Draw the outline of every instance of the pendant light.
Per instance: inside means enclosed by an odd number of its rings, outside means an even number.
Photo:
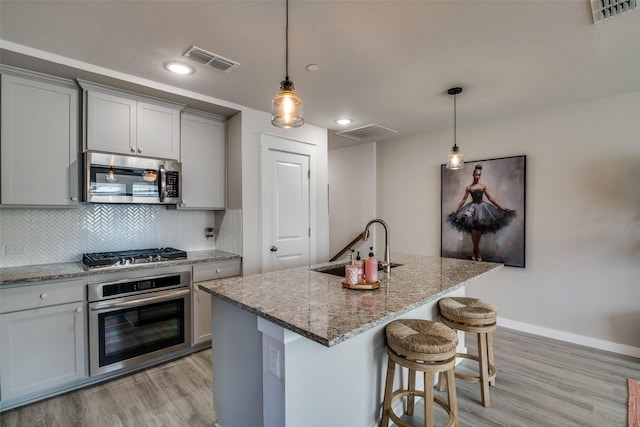
[[[446,168],[453,170],[462,169],[464,166],[464,160],[462,155],[459,150],[456,139],[456,125],[457,127],[456,118],[456,95],[462,93],[462,88],[458,87],[455,87],[448,90],[448,94],[453,96],[454,100],[454,145],[451,154],[449,154]]]
[[[289,0],[286,0],[286,13],[285,36],[285,79],[281,81],[280,90],[272,102],[272,117],[271,121],[274,126],[282,128],[295,128],[304,125],[303,110],[303,101],[296,95],[293,81],[289,80],[288,69],[288,10]]]

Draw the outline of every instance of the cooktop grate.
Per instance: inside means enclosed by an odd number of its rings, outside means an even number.
[[[88,268],[92,268],[113,266],[162,261],[180,259],[186,259],[187,255],[186,251],[181,250],[169,247],[164,248],[157,248],[133,250],[127,250],[111,252],[107,252],[87,253],[83,254],[83,264]]]

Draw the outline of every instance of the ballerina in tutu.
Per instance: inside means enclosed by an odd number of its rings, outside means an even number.
[[[459,231],[470,232],[473,245],[473,252],[472,259],[481,261],[481,257],[479,248],[479,244],[482,234],[493,233],[508,225],[516,215],[516,211],[504,208],[493,199],[488,191],[487,186],[479,182],[482,172],[482,165],[475,165],[473,173],[473,183],[466,187],[465,193],[456,210],[450,213],[447,217],[447,222]],[[470,194],[473,201],[465,205],[465,202]],[[491,203],[483,201],[483,193],[486,197]]]

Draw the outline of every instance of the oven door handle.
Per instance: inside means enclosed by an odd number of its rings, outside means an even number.
[[[127,301],[118,302],[92,303],[90,305],[90,310],[95,311],[107,309],[120,308],[125,308],[134,306],[138,306],[142,304],[157,301],[162,301],[184,296],[190,293],[190,289],[183,289],[185,290],[174,291],[160,295],[143,298]]]

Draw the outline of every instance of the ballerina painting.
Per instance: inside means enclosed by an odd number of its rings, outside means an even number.
[[[490,160],[467,163],[474,168],[468,167],[460,171],[443,170],[442,181],[443,190],[442,211],[442,256],[483,261],[501,262],[507,265],[524,267],[524,156]],[[470,177],[463,172],[471,169],[471,183],[465,185],[464,180]],[[491,168],[488,180],[482,179],[484,170]],[[464,194],[457,204],[455,192]],[[494,194],[494,188],[499,190]]]

